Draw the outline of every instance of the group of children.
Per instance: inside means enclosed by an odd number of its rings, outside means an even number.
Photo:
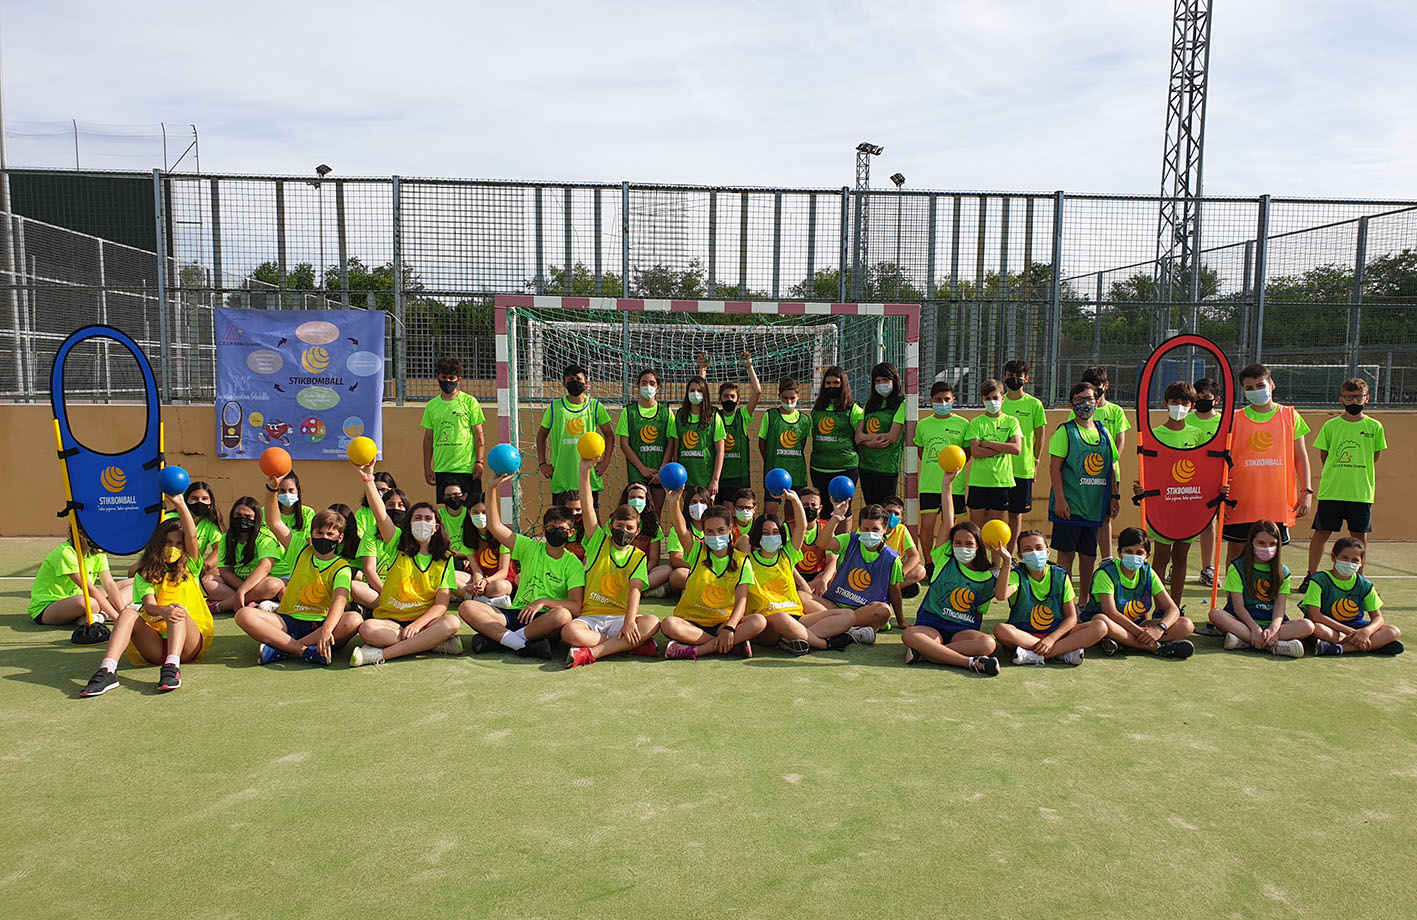
[[[115,578],[103,553],[86,545],[84,572],[70,540],[48,554],[35,580],[29,614],[39,623],[58,626],[83,618],[86,588],[98,621],[112,623],[105,658],[81,695],[97,696],[117,685],[118,656],[160,665],[162,691],[181,686],[180,664],[200,660],[212,643],[214,615],[232,613],[265,665],[292,656],[322,666],[357,636],[353,667],[424,652],[459,654],[464,623],[475,632],[468,650],[550,658],[555,640],[568,647],[567,667],[585,666],[612,654],[659,656],[685,659],[714,654],[751,657],[755,640],[797,655],[874,643],[879,630],[901,627],[907,663],[934,662],[997,675],[999,645],[1019,664],[1081,663],[1087,647],[1114,654],[1121,646],[1181,660],[1191,655],[1194,626],[1180,606],[1190,545],[1132,526],[1110,534],[1122,502],[1118,463],[1130,426],[1101,368],[1091,368],[1069,394],[1071,414],[1047,440],[1051,533],[1023,529],[1044,447],[1046,420],[1022,360],[979,388],[985,411],[968,421],[955,412],[953,386],[937,381],[913,436],[921,467],[919,544],[904,523],[905,503],[896,493],[906,426],[902,378],[889,363],[873,367],[871,398],[858,406],[842,368],[827,368],[810,410],[798,408],[800,383],[785,377],[757,429],[763,469],[784,468],[801,487],[757,498],[746,452],[748,428],[763,390],[746,354],[749,400],[740,406],[737,382],[718,384],[719,408],[710,407],[706,359],[674,412],[658,401],[662,379],[651,369],[639,374],[637,401],[625,407],[615,428],[581,367],[565,368],[565,391],[547,408],[537,440],[538,467],[557,500],[542,516],[540,538],[518,533],[503,520],[495,496],[507,475],[485,482],[481,408],[464,392],[456,358],[438,362],[441,393],[425,410],[425,475],[440,503],[413,502],[388,473],[359,466],[360,506],[306,507],[296,473],[267,481],[265,502],[242,495],[221,521],[210,485],[195,481],[171,506],[126,578]],[[1383,620],[1381,599],[1362,571],[1382,425],[1362,412],[1368,395],[1361,379],[1343,384],[1344,416],[1326,422],[1318,438],[1324,471],[1299,620],[1287,618],[1291,571],[1279,558],[1295,518],[1309,511],[1307,427],[1292,408],[1276,405],[1269,371],[1255,364],[1238,375],[1249,405],[1235,416],[1235,462],[1224,538],[1230,546],[1223,584],[1226,601],[1200,628],[1225,637],[1225,646],[1298,657],[1311,636],[1318,654],[1402,651],[1398,629]],[[1204,447],[1219,430],[1221,387],[1203,380],[1166,387],[1166,421],[1149,432],[1171,448]],[[586,461],[575,450],[580,435],[597,429],[618,443],[630,480],[606,519],[598,503],[611,453]],[[829,501],[829,482],[842,475],[859,482],[865,506]],[[666,492],[657,473],[670,459],[686,465],[690,485]],[[678,594],[673,613],[662,619],[640,610],[641,597]],[[946,473],[935,460],[951,444],[966,452],[967,468]],[[1008,520],[1011,539],[987,546],[982,529],[989,520]],[[982,620],[991,600],[1007,605],[1008,618],[986,633]],[[1328,536],[1347,524],[1327,570],[1318,570]],[[925,585],[914,624],[906,627],[904,603]],[[1214,577],[1207,536],[1202,533],[1202,581]]]

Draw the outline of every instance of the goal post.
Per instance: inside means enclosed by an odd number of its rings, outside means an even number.
[[[497,440],[515,445],[523,454],[522,470],[499,496],[504,519],[521,532],[535,532],[551,499],[549,484],[536,469],[535,439],[547,406],[562,394],[562,369],[573,363],[587,368],[591,395],[604,403],[614,425],[624,407],[638,397],[635,387],[639,372],[652,367],[663,379],[659,399],[673,409],[681,403],[686,382],[698,372],[697,355],[708,354],[711,403],[716,404],[717,385],[732,380],[746,394],[747,378],[739,355],[751,354],[764,391],[745,446],[754,490],[761,493],[763,471],[756,440],[762,413],[776,404],[777,379],[788,375],[800,381],[802,407],[810,407],[823,371],[834,364],[843,367],[861,404],[870,395],[870,368],[885,360],[898,366],[905,389],[907,413],[901,489],[907,504],[907,521],[915,523],[918,513],[918,472],[913,437],[920,399],[919,346],[920,304],[624,299],[500,294],[494,298],[494,327],[496,332]],[[601,509],[603,514],[617,501],[627,481],[625,461],[616,444],[606,444],[615,455],[606,473]]]

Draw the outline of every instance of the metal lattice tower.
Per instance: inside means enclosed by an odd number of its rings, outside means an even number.
[[[1156,270],[1157,298],[1161,303],[1182,300],[1190,303],[1189,329],[1195,332],[1200,291],[1201,211],[1203,151],[1211,25],[1211,0],[1175,0],[1172,48],[1161,181]]]
[[[852,286],[854,292],[860,292],[862,281],[862,276],[869,271],[869,206],[870,196],[863,193],[869,190],[870,157],[882,155],[884,147],[866,142],[861,142],[856,149],[855,187],[858,191],[858,204],[859,216],[857,225],[856,252],[855,264],[859,267],[858,277],[853,279]]]

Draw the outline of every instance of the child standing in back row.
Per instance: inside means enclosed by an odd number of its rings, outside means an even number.
[[[1010,498],[1014,484],[1013,458],[1022,452],[1022,431],[1016,418],[1002,413],[1004,389],[997,380],[989,379],[982,382],[980,394],[985,411],[971,421],[967,430],[968,448],[971,464],[968,505],[973,523],[981,527],[988,520],[1004,520],[1008,514]]]
[[[1196,400],[1196,393],[1191,385],[1183,381],[1176,381],[1167,386],[1164,395],[1168,417],[1164,424],[1152,428],[1151,433],[1159,442],[1173,449],[1190,449],[1198,447],[1204,439],[1202,429],[1185,424]],[[1179,605],[1183,603],[1188,557],[1193,539],[1173,542],[1160,535],[1148,525],[1148,537],[1156,545],[1155,570],[1164,575],[1170,565],[1169,582],[1170,597]],[[1134,484],[1134,493],[1142,492],[1139,482]]]
[[[1094,419],[1111,435],[1118,457],[1124,455],[1126,446],[1126,433],[1131,427],[1125,412],[1120,406],[1110,400],[1110,382],[1108,372],[1100,366],[1086,368],[1080,380],[1092,385],[1097,395]],[[1099,542],[1104,559],[1110,557],[1113,537],[1112,519],[1108,518],[1099,527]],[[1076,418],[1070,414],[1069,420]]]
[[[1071,577],[1074,558],[1080,557],[1081,584],[1084,589],[1084,604],[1089,597],[1093,571],[1098,553],[1098,530],[1118,514],[1117,453],[1109,432],[1094,420],[1098,393],[1091,383],[1079,383],[1070,390],[1071,418],[1058,427],[1049,441],[1051,491],[1048,516],[1053,523],[1053,544],[1058,553],[1058,566]]]
[[[1022,516],[1032,510],[1032,499],[1038,459],[1042,458],[1044,437],[1047,421],[1042,401],[1024,391],[1029,379],[1029,364],[1025,361],[1016,359],[1007,362],[1004,369],[1006,394],[1001,411],[1019,421],[1021,440],[1021,452],[1012,458],[1014,485],[1010,491],[1008,520],[1011,532],[1017,535],[1022,529]]]
[[[1322,469],[1305,581],[1305,585],[1318,570],[1328,538],[1346,524],[1349,537],[1365,544],[1371,531],[1371,512],[1375,497],[1375,466],[1386,447],[1384,426],[1363,411],[1369,397],[1367,382],[1359,378],[1350,378],[1342,384],[1339,400],[1345,415],[1328,420],[1321,428],[1315,442],[1320,454]]]
[[[1222,419],[1222,413],[1217,407],[1221,391],[1215,382],[1207,378],[1200,378],[1192,385],[1197,395],[1193,411],[1186,416],[1186,424],[1200,431],[1199,445],[1212,450],[1222,450],[1227,446],[1223,443],[1211,443],[1215,437]],[[1213,518],[1199,537],[1201,552],[1201,566],[1200,581],[1202,585],[1211,586],[1214,580],[1214,569],[1215,519]]]
[[[953,517],[962,517],[966,514],[965,491],[968,476],[963,469],[949,478],[953,481],[948,498],[944,494],[945,474],[938,464],[939,452],[946,447],[955,446],[967,452],[968,420],[956,413],[953,386],[946,381],[937,381],[931,387],[930,396],[932,413],[917,422],[914,439],[919,459],[920,552],[926,563],[926,581],[933,581],[934,564],[932,551],[936,534],[936,515],[942,513],[944,500],[951,501]]]
[[[738,382],[724,381],[718,386],[719,416],[724,429],[722,470],[718,478],[720,500],[734,496],[739,490],[751,488],[749,429],[762,394],[762,388],[749,353],[745,351],[740,354],[749,381],[750,393],[746,406],[741,403]],[[701,351],[698,357],[700,375],[708,381],[708,355]]]
[[[799,491],[807,486],[806,446],[811,434],[811,413],[799,409],[799,383],[794,377],[782,377],[778,383],[778,405],[766,411],[759,427],[758,438],[764,473],[776,468],[784,469],[791,476],[794,487]],[[765,512],[777,513],[779,504],[765,488]]]

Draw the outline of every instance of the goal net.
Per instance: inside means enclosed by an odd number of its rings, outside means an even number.
[[[682,402],[687,381],[698,373],[699,355],[708,357],[709,402],[716,405],[717,385],[729,381],[740,384],[740,403],[747,405],[748,382],[741,355],[750,355],[764,391],[759,409],[749,426],[750,445],[746,445],[754,490],[760,490],[764,471],[755,440],[762,413],[776,404],[778,379],[791,376],[799,381],[802,407],[809,406],[824,369],[841,365],[862,402],[869,391],[871,367],[884,360],[896,365],[906,383],[912,423],[918,398],[918,305],[733,303],[717,301],[618,301],[612,298],[565,298],[553,296],[505,296],[496,298],[498,378],[498,441],[515,444],[523,454],[522,468],[503,504],[523,532],[536,532],[551,498],[549,484],[536,470],[535,440],[544,414],[552,400],[563,395],[562,372],[567,365],[584,366],[590,379],[590,394],[604,404],[614,425],[625,406],[636,399],[639,372],[653,368],[663,381],[659,400],[674,409]],[[604,477],[603,512],[616,502],[627,482],[627,466],[615,443],[606,446],[615,454]]]

